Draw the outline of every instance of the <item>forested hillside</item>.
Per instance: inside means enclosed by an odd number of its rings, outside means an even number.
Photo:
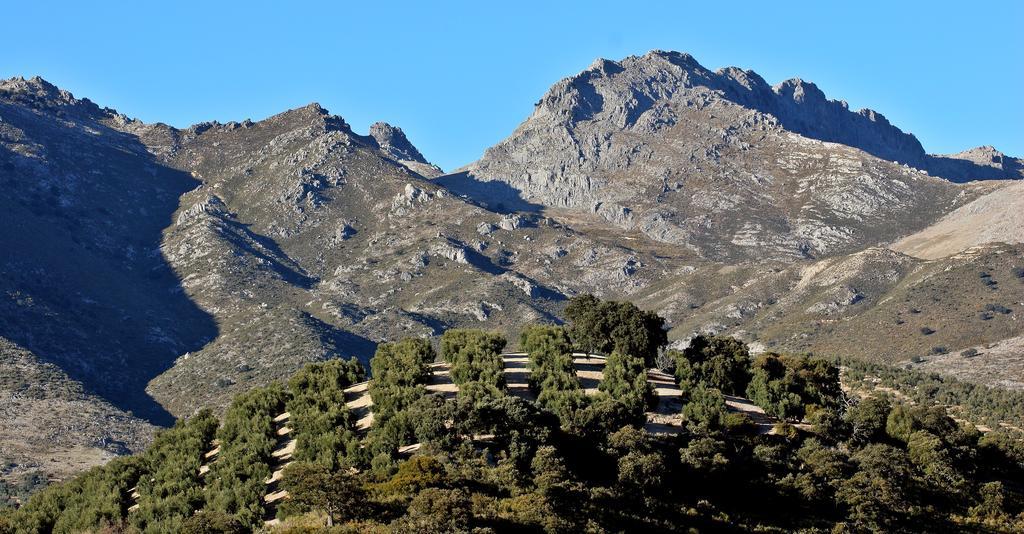
[[[859,364],[854,369],[823,358],[798,354],[756,353],[734,338],[697,336],[683,351],[667,350],[664,320],[633,305],[581,296],[567,306],[568,326],[528,325],[518,341],[524,353],[502,353],[508,341],[499,334],[467,329],[448,330],[436,343],[417,337],[380,345],[371,361],[372,381],[363,384],[364,369],[357,361],[336,359],[309,365],[286,381],[238,394],[220,420],[210,410],[201,412],[160,433],[146,452],[114,461],[38,493],[20,508],[0,512],[0,532],[352,532],[803,531],[810,532],[921,531],[1014,532],[1024,528],[1024,445],[1018,425],[1024,402],[1020,395],[930,377],[925,381]],[[676,378],[672,388],[663,387],[658,366]],[[661,413],[671,395],[679,396],[675,414]],[[988,417],[989,428],[975,424],[979,415]]]

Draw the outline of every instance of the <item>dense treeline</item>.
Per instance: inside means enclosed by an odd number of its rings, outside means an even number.
[[[350,459],[358,453],[360,439],[355,432],[353,416],[346,406],[345,388],[363,380],[365,372],[357,360],[332,360],[309,365],[292,376],[288,383],[291,396],[286,403],[292,435],[296,442],[296,449],[293,456],[296,460],[320,464],[329,470],[351,465]]]
[[[216,434],[220,444],[220,451],[207,476],[210,481],[206,487],[206,509],[232,516],[243,526],[254,527],[262,523],[264,513],[262,500],[266,490],[265,482],[271,475],[272,454],[278,441],[273,418],[283,412],[287,398],[287,392],[279,383],[267,387],[252,389],[236,397],[224,415],[223,424]]]
[[[414,405],[426,396],[425,384],[429,381],[431,374],[430,364],[436,360],[436,354],[429,341],[424,339],[407,339],[394,343],[380,344],[370,364],[373,377],[369,390],[373,403],[374,424],[368,436],[367,453],[375,462],[386,465],[391,463],[399,447],[416,443],[416,423]]]
[[[341,390],[362,376],[355,362],[325,362],[300,371],[288,384],[251,391],[234,401],[217,436],[223,444],[204,493],[196,493],[194,470],[157,464],[193,458],[212,434],[212,418],[205,413],[166,432],[153,446],[162,451],[119,460],[34,496],[1,530],[72,532],[111,525],[118,529],[146,528],[156,532],[179,525],[182,532],[232,532],[257,525],[262,510],[249,489],[262,491],[273,428],[269,417],[288,407],[296,435],[311,442],[286,470],[281,485],[291,496],[278,510],[284,532],[577,532],[736,530],[827,532],[1017,532],[1024,528],[1024,442],[1006,430],[984,433],[953,420],[942,405],[904,403],[892,396],[847,397],[839,387],[839,367],[823,359],[801,355],[762,354],[752,357],[744,344],[731,338],[699,336],[684,351],[669,351],[666,358],[651,358],[650,347],[617,338],[657,340],[664,332],[636,335],[635,326],[662,330],[659,321],[619,316],[622,306],[607,306],[586,298],[592,309],[616,310],[598,319],[604,334],[590,338],[580,335],[580,324],[531,326],[522,331],[521,346],[528,354],[536,403],[508,394],[495,374],[505,339],[482,331],[458,330],[441,340],[441,356],[450,362],[460,393],[452,398],[427,392],[435,353],[426,339],[382,344],[371,362],[375,425],[360,442]],[[670,361],[684,395],[681,433],[658,435],[644,431],[644,407],[653,401],[645,376],[651,360]],[[129,490],[142,476],[161,481],[146,489],[181,487],[186,505],[150,509],[167,517],[142,520],[127,512]],[[595,394],[585,394],[573,366],[573,351],[598,345],[609,353]],[[726,399],[746,395],[779,421],[773,426],[729,410]],[[420,443],[416,453],[399,455],[398,446]],[[203,511],[185,519],[191,507]]]
[[[185,421],[179,422],[174,429],[160,434],[142,456],[145,474],[140,477],[137,486],[139,508],[131,514],[131,523],[145,533],[173,533],[181,531],[185,521],[204,505],[203,483],[199,472],[204,453],[208,450],[220,423],[210,410],[205,410]]]

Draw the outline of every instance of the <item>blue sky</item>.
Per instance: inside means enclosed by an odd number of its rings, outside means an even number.
[[[206,120],[255,120],[316,100],[364,134],[371,123],[380,119],[402,127],[426,156],[448,170],[470,162],[516,127],[553,82],[586,68],[597,56],[618,59],[657,48],[689,52],[709,69],[732,65],[755,70],[771,84],[793,76],[816,82],[830,98],[846,99],[852,108],[870,107],[885,114],[894,124],[917,135],[929,152],[952,152],[988,143],[1011,155],[1024,156],[1024,43],[1019,24],[1024,18],[1024,2],[820,2],[817,6],[786,2],[583,2],[577,3],[531,2],[206,2],[160,2],[8,2],[4,7],[4,51],[0,55],[0,77],[39,75],[66,89],[145,121],[184,126]]]

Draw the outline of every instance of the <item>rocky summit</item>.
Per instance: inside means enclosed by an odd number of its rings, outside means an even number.
[[[58,478],[146,444],[157,427],[207,406],[222,407],[236,393],[289,376],[310,361],[353,355],[366,362],[379,342],[436,335],[448,327],[477,326],[506,333],[512,340],[526,322],[560,322],[567,298],[583,292],[632,301],[667,318],[670,339],[681,345],[696,333],[729,333],[757,346],[924,367],[980,383],[1024,389],[1017,364],[967,369],[942,355],[1019,343],[1024,302],[1024,225],[1019,224],[1022,162],[987,146],[952,155],[929,155],[917,140],[871,110],[852,111],[800,78],[770,85],[753,71],[731,68],[709,71],[688,54],[656,51],[618,61],[598,60],[587,70],[555,83],[515,132],[466,167],[447,174],[428,160],[397,126],[376,122],[364,136],[315,103],[258,121],[198,124],[185,129],[140,122],[35,78],[0,81],[0,366],[0,429],[4,480],[16,485],[32,472]]]

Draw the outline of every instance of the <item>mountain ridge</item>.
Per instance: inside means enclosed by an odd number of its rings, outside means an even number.
[[[558,82],[515,133],[462,171],[443,175],[395,126],[376,122],[364,136],[315,102],[256,121],[199,123],[183,129],[133,119],[35,78],[0,81],[0,183],[8,193],[0,202],[0,249],[13,252],[0,265],[0,357],[23,350],[42,365],[55,365],[83,390],[98,413],[117,413],[119,442],[144,443],[153,428],[204,406],[222,407],[232,394],[285,377],[310,361],[353,356],[365,362],[378,342],[434,335],[447,328],[472,326],[496,329],[512,338],[525,322],[560,322],[566,298],[584,291],[632,301],[665,314],[677,342],[700,330],[728,333],[771,346],[832,351],[847,357],[859,347],[821,341],[838,317],[862,330],[845,332],[851,339],[908,311],[882,305],[885,298],[916,298],[903,287],[924,284],[931,296],[951,292],[963,315],[991,314],[962,332],[942,331],[936,335],[950,351],[990,343],[1012,334],[1018,311],[1009,306],[1021,245],[975,242],[981,251],[946,260],[960,276],[991,270],[1001,292],[957,278],[915,278],[917,272],[934,273],[915,259],[878,252],[906,235],[928,231],[950,214],[980,199],[1005,209],[1008,189],[984,180],[960,185],[844,144],[813,139],[787,129],[774,116],[723,97],[726,90],[765,108],[801,99],[829,110],[846,109],[806,82],[780,83],[779,94],[753,71],[704,69],[687,54],[654,53],[617,62],[599,59],[589,70]],[[892,330],[890,362],[906,361],[928,347],[909,326]],[[1010,172],[1019,161],[987,147],[963,152],[958,160]],[[916,140],[876,114],[847,112],[857,120],[915,150]],[[805,270],[848,264],[845,277],[808,278],[818,285],[787,300]],[[951,316],[921,300],[916,322]],[[786,319],[791,315],[820,326],[810,333]],[[865,274],[863,265],[893,273],[885,281]],[[968,309],[981,297],[998,312]],[[694,80],[725,84],[714,91]],[[74,422],[92,428],[89,417]]]

